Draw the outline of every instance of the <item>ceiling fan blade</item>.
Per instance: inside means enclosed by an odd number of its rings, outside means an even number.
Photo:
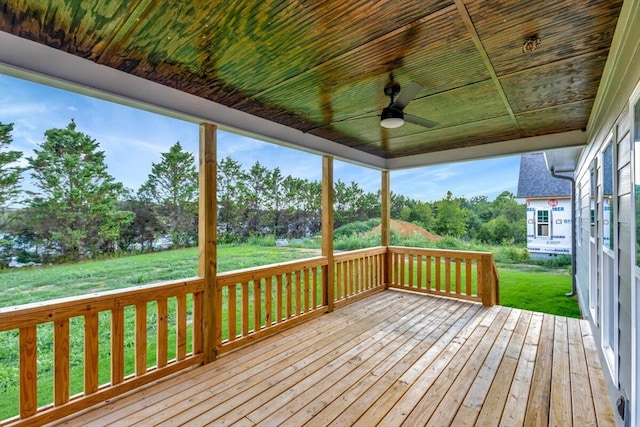
[[[410,101],[422,90],[422,85],[416,82],[410,82],[407,86],[402,89],[398,97],[394,102],[392,106],[401,110],[405,108]]]
[[[429,120],[421,118],[408,114],[404,113],[404,120],[407,122],[418,125],[428,128],[432,128],[437,126],[440,124],[439,123]]]

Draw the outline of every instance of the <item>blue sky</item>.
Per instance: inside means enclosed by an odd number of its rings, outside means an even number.
[[[0,122],[14,124],[12,149],[22,150],[26,156],[31,156],[38,143],[44,139],[44,132],[51,128],[64,128],[73,117],[78,129],[97,140],[105,153],[110,173],[127,187],[136,189],[146,180],[151,168],[151,163],[160,161],[162,153],[177,141],[197,158],[198,144],[198,126],[194,124],[7,76],[0,74]],[[431,201],[442,199],[450,189],[455,196],[471,197],[484,194],[492,199],[501,192],[507,190],[515,194],[518,175],[519,155],[493,159],[395,171],[391,173],[392,191],[418,200]],[[321,180],[321,157],[300,151],[221,131],[218,137],[218,158],[230,156],[243,164],[247,169],[257,161],[271,169],[279,166],[284,174],[314,180]],[[334,165],[335,179],[348,182],[355,181],[367,191],[377,191],[380,186],[380,172],[337,160]]]

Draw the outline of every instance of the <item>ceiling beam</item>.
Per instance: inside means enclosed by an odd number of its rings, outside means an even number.
[[[460,15],[471,36],[474,43],[479,53],[482,58],[501,99],[507,111],[513,122],[522,134],[522,131],[512,108],[504,91],[489,57],[482,43],[471,18],[467,10],[463,0],[454,0]]]

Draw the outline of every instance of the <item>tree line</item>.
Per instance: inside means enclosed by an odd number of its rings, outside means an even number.
[[[198,223],[198,173],[196,159],[177,142],[152,166],[146,182],[137,190],[127,188],[108,173],[105,155],[96,140],[78,130],[73,118],[67,127],[48,129],[32,156],[22,159],[23,153],[11,150],[13,124],[0,124],[0,267],[15,257],[43,262],[60,262],[91,258],[107,253],[122,251],[143,251],[197,245]],[[224,243],[242,242],[250,237],[267,235],[279,238],[302,238],[317,235],[321,227],[321,182],[284,175],[279,168],[270,169],[257,162],[246,170],[238,160],[227,157],[218,162],[217,180],[219,242]],[[512,193],[504,192],[491,202],[484,195],[468,199],[456,197],[450,192],[441,201],[425,202],[391,193],[391,217],[419,224],[436,234],[495,242],[525,242],[525,207],[517,203]],[[336,228],[352,223],[380,217],[380,192],[367,192],[355,182],[347,183],[337,179],[334,186],[334,220]],[[24,172],[30,173],[33,189],[22,189]]]

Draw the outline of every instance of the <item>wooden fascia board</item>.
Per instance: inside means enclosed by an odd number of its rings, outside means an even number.
[[[579,130],[553,134],[498,142],[450,150],[446,150],[394,159],[389,159],[388,164],[390,170],[402,169],[433,165],[491,158],[537,152],[555,148],[572,147],[577,147],[585,145],[587,141],[586,133]]]

